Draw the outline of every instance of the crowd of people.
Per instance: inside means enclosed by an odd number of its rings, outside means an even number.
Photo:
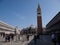
[[[7,34],[4,33],[0,35],[3,39],[4,38],[5,43],[6,42],[15,41],[20,41],[22,38],[23,42],[25,40],[29,41],[29,35],[27,34],[28,35],[24,35],[20,36],[20,34],[11,34],[13,33]]]
[[[37,39],[39,40],[40,39],[40,35],[36,35],[38,34],[34,35],[34,42],[36,45]]]
[[[14,34],[5,34],[5,42],[10,42],[10,40],[14,40]]]
[[[14,40],[14,34],[10,33],[12,34],[8,34],[2,33],[1,36],[2,37],[5,39],[5,42],[10,42],[10,40]]]
[[[56,44],[60,45],[60,33],[52,33],[51,36],[51,41],[53,44],[54,45],[58,45]],[[11,34],[3,34],[3,38],[5,39],[5,42],[10,42],[10,41],[15,39],[13,38],[17,35]],[[34,39],[33,37],[34,41],[35,45],[37,41],[38,40],[40,39],[40,35],[34,35]],[[28,42],[29,40],[29,35],[27,35],[29,34],[25,35]],[[18,38],[20,41],[20,35],[19,33]]]

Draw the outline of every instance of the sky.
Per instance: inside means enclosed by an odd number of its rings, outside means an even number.
[[[31,25],[37,26],[37,12],[38,2],[40,5],[41,11],[42,15],[41,13],[42,17],[42,26],[45,27],[46,27],[46,26],[51,19],[60,11],[60,0],[0,0],[0,21],[2,21],[8,24],[15,26],[17,26],[21,29],[27,27]]]

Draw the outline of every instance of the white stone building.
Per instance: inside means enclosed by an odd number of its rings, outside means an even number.
[[[10,25],[2,21],[0,21],[0,34],[4,33],[7,34],[11,34],[9,33],[15,34],[15,30],[16,27]],[[17,30],[16,29],[17,33],[19,33],[19,30]]]

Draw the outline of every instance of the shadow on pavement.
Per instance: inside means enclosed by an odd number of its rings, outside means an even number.
[[[35,43],[33,38],[27,45],[52,45],[50,37],[51,36],[43,35],[42,34],[41,38],[36,40],[36,41]]]

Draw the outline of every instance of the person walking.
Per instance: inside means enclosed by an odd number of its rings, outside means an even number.
[[[51,36],[52,40],[52,43],[55,45],[56,45],[56,34],[52,34]]]
[[[7,42],[7,33],[5,36],[5,42]]]
[[[20,34],[18,34],[18,39],[20,42]]]
[[[60,33],[58,33],[57,36],[57,41],[58,45],[60,45]]]
[[[10,34],[11,41],[12,40],[14,40],[14,34]]]
[[[7,34],[5,36],[5,42],[10,42],[10,36],[11,35]]]
[[[37,40],[37,35],[34,35],[34,44],[36,44]]]
[[[27,35],[27,41],[29,41],[29,35]]]

